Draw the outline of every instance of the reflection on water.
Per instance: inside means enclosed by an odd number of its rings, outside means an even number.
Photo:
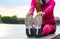
[[[48,39],[54,36],[55,35],[57,34],[54,34],[47,36],[39,38],[34,38],[36,37],[30,38],[28,38],[25,33],[25,25],[19,24],[0,24],[0,39]],[[60,32],[58,30],[57,28],[57,31],[59,32],[56,32],[56,33]],[[60,29],[60,28],[59,27],[59,29]]]

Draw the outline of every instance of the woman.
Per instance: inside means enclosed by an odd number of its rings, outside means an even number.
[[[55,18],[54,20],[54,16],[53,12],[54,14],[53,10],[54,12],[55,1],[53,0],[40,0],[39,3],[40,1],[40,5],[41,9],[40,7],[41,11],[38,11],[38,9],[35,10],[37,10],[37,14],[38,16],[42,16],[42,36],[44,36],[50,34],[55,33],[56,29]],[[26,16],[31,16],[32,15],[33,16],[35,8],[36,8],[36,2],[38,2],[38,0],[32,0],[30,9]]]

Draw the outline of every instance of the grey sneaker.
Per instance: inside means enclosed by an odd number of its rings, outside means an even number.
[[[26,17],[25,21],[25,25],[28,26],[32,26],[33,24],[33,16],[31,16],[33,15]]]
[[[35,30],[35,37],[41,37],[42,32],[41,28],[42,30],[42,25],[41,27],[42,23],[42,16],[35,16],[34,20]]]
[[[32,15],[27,17],[26,17],[25,21],[26,29],[26,35],[29,37],[33,37],[33,32],[32,28],[33,24],[33,16]]]

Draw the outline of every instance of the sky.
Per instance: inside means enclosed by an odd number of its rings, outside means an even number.
[[[0,0],[0,14],[8,16],[17,15],[17,17],[25,17],[25,16],[28,11],[30,6],[31,0]],[[59,14],[60,16],[60,0],[55,0],[56,3],[54,11],[54,15],[58,17],[60,17]],[[36,13],[36,12],[35,11],[35,13]]]
[[[12,7],[19,6],[24,6],[29,5],[31,0],[0,0],[0,6]]]

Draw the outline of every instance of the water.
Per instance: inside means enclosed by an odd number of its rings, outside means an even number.
[[[57,26],[57,30],[56,33],[51,35],[39,38],[34,38],[36,37],[30,38],[28,38],[25,33],[25,25],[23,24],[0,24],[0,39],[49,39],[60,33],[59,29],[60,31],[60,26]]]

